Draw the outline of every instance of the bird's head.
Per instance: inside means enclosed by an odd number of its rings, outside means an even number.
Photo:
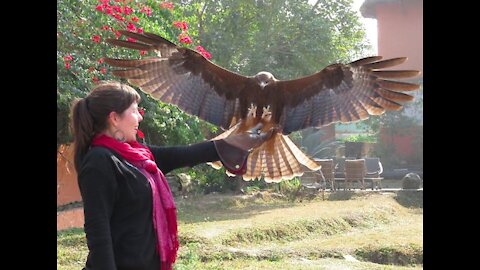
[[[258,73],[255,76],[255,78],[260,87],[263,89],[269,84],[275,80],[274,76],[271,73],[263,71]]]

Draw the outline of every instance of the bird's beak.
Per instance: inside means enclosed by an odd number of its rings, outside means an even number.
[[[268,84],[266,82],[262,82],[261,81],[260,86],[263,91],[264,87]]]

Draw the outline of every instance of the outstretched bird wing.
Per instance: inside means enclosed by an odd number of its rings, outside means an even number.
[[[228,128],[237,122],[243,112],[240,106],[240,97],[245,94],[246,90],[251,82],[249,78],[227,70],[213,63],[194,50],[177,46],[173,43],[157,35],[149,33],[140,34],[121,30],[122,34],[136,40],[135,42],[113,39],[106,39],[109,43],[119,46],[144,51],[154,51],[158,57],[136,60],[132,60],[105,58],[105,62],[112,66],[122,68],[112,72],[116,76],[128,79],[129,83],[138,87],[143,91],[164,102],[176,105],[185,112],[198,117],[215,125]]]
[[[254,77],[246,77],[217,66],[195,51],[180,47],[157,35],[147,33],[139,34],[121,30],[122,35],[138,40],[133,42],[112,39],[106,40],[111,44],[132,49],[156,52],[157,57],[139,60],[105,59],[108,64],[122,69],[113,71],[114,75],[128,79],[128,82],[164,102],[174,104],[184,111],[218,126],[231,129],[221,136],[238,131],[240,125],[235,125],[242,117],[246,117],[249,104],[261,95],[255,90],[259,87]],[[382,69],[398,65],[407,59],[399,58],[381,61],[380,56],[361,59],[349,64],[334,64],[313,75],[293,80],[283,81],[275,80],[264,87],[264,93],[268,94],[259,101],[260,106],[271,104],[273,124],[283,127],[282,133],[286,134],[312,126],[319,127],[336,122],[351,122],[368,118],[371,115],[381,114],[387,110],[396,110],[401,108],[403,102],[411,101],[413,97],[402,92],[418,89],[418,84],[391,81],[386,79],[408,78],[417,75],[419,71],[391,71]],[[254,179],[264,175],[266,181],[279,181],[303,174],[302,164],[316,171],[321,167],[301,152],[286,135],[274,134],[271,139],[253,151],[248,159],[245,179]],[[249,125],[248,119],[241,124]]]
[[[399,110],[404,102],[412,101],[413,96],[403,93],[405,91],[413,91],[419,88],[418,84],[388,80],[385,79],[402,79],[416,76],[420,72],[415,70],[381,70],[403,63],[407,58],[396,58],[385,60],[380,56],[374,56],[361,59],[348,64],[333,64],[310,76],[288,81],[277,81],[277,85],[282,93],[283,101],[285,105],[280,125],[284,126],[283,133],[288,134],[292,132],[310,127],[320,127],[336,122],[347,123],[365,119],[372,115],[379,115],[388,110]]]

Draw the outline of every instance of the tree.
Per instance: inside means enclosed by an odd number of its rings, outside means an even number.
[[[215,57],[214,62],[222,66],[245,75],[253,75],[262,70],[270,71],[279,79],[289,79],[314,73],[326,66],[335,62],[345,62],[366,54],[367,47],[365,40],[365,32],[360,23],[357,15],[352,9],[352,0],[335,1],[329,0],[322,0],[314,7],[305,0],[301,1],[285,1],[265,0],[261,1],[239,0],[227,0],[211,1],[191,0],[181,2],[191,4],[191,10],[185,11],[188,17],[196,17],[196,21],[199,28],[198,38],[203,43],[207,44]]]
[[[110,80],[115,79],[109,71],[109,67],[102,61],[104,56],[114,56],[122,58],[135,58],[142,57],[138,53],[130,50],[115,48],[104,43],[104,38],[119,38],[118,30],[123,29],[140,32],[147,31],[159,33],[168,39],[182,41],[184,45],[192,47],[196,45],[189,36],[187,31],[188,25],[179,20],[182,15],[181,9],[175,9],[172,3],[168,2],[146,1],[136,2],[130,1],[88,0],[84,1],[68,0],[59,0],[57,6],[57,145],[68,143],[72,140],[69,130],[69,114],[72,101],[78,97],[84,97],[94,84],[101,80]],[[162,104],[140,92],[146,112],[145,118],[140,127],[144,132],[148,143],[163,145],[190,143],[204,139],[206,134],[210,134],[216,131],[216,127],[185,114],[174,106]]]

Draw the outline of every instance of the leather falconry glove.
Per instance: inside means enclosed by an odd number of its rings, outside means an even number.
[[[263,125],[262,123],[258,123],[255,127],[243,133],[230,135],[223,139],[213,141],[216,149],[222,163],[229,172],[238,175],[243,175],[246,171],[246,162],[249,154],[252,150],[260,145],[271,137],[275,128],[273,128],[265,132],[260,132]]]

